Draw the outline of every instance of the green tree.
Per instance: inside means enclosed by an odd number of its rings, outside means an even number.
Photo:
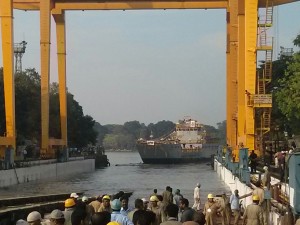
[[[286,127],[287,125],[292,133],[296,133],[300,132],[300,52],[296,52],[293,56],[292,60],[290,61],[286,70],[283,77],[278,81],[279,85],[278,89],[275,94],[275,100],[278,107],[282,114],[286,117],[287,121]],[[300,47],[300,35],[293,41],[296,46]]]

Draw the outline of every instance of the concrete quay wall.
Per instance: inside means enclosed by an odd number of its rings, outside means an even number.
[[[239,178],[233,175],[230,170],[229,170],[216,160],[214,162],[214,169],[217,173],[220,179],[225,182],[226,186],[227,184],[231,191],[232,192],[237,189],[239,193],[240,196],[251,193],[254,190],[245,184],[240,181]],[[271,211],[269,221],[271,225],[279,225],[280,223],[280,216],[277,212]],[[252,203],[252,196],[249,196],[249,197],[242,199],[242,204],[245,209],[248,205]],[[271,183],[276,182],[273,177]]]
[[[19,168],[7,170],[0,170],[0,188],[9,186],[21,183],[38,180],[61,177],[85,172],[91,172],[95,170],[95,159],[87,159],[85,160],[78,160],[59,163],[46,164],[46,165],[42,164],[34,166]]]

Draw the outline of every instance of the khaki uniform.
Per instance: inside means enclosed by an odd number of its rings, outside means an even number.
[[[156,217],[155,223],[152,225],[157,225],[161,224],[161,223],[166,221],[166,216],[164,212],[161,207],[157,206],[158,207],[152,207],[151,205],[150,210],[155,213]]]
[[[112,210],[110,205],[108,208],[105,208],[102,203],[100,207],[98,210],[98,212],[101,212],[106,211],[110,213],[112,213]]]
[[[215,225],[217,224],[216,221],[218,209],[220,208],[220,205],[216,202],[212,201],[214,202],[206,202],[204,206],[203,213],[205,216],[206,221],[206,225]]]
[[[253,192],[253,195],[255,195],[259,196],[259,204],[261,207],[263,213],[263,217],[264,225],[268,225],[269,224],[268,222],[269,212],[268,214],[269,210],[269,206],[270,208],[268,200],[264,199],[264,190],[260,188],[256,188]]]
[[[224,200],[222,206],[222,213],[221,211],[222,219],[222,225],[230,225],[231,210],[229,200],[227,197],[224,197],[223,200]]]
[[[246,210],[243,216],[243,225],[264,225],[263,217],[263,213],[262,208],[258,205],[254,204],[250,204],[252,205],[247,206]]]
[[[91,205],[94,209],[95,212],[99,212],[98,211],[101,205],[101,204],[102,203],[97,200],[93,201],[88,205]]]

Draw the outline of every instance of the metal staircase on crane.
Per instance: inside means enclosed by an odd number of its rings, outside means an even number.
[[[271,123],[271,118],[272,96],[270,93],[267,93],[267,85],[271,82],[272,74],[272,69],[273,47],[273,39],[268,37],[268,30],[272,27],[273,21],[273,6],[272,1],[266,1],[265,15],[260,16],[258,22],[258,28],[257,51],[265,51],[265,57],[263,69],[257,70],[257,88],[255,96],[254,95],[253,105],[255,108],[257,113],[256,118],[256,134],[259,136],[257,146],[262,147],[262,143],[265,135],[270,131]]]

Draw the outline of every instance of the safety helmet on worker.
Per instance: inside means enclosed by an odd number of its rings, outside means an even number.
[[[150,202],[159,202],[159,198],[158,200],[157,196],[154,195],[150,197]]]
[[[69,208],[75,206],[76,203],[75,203],[74,199],[70,198],[69,197],[66,201],[65,199],[65,208]]]
[[[211,194],[208,194],[207,198],[209,199],[213,199],[214,198],[213,194],[209,193]]]
[[[259,196],[257,195],[253,195],[252,198],[253,201],[259,201]]]

